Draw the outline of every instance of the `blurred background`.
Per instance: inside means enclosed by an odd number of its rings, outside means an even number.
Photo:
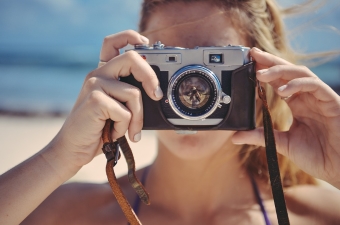
[[[80,89],[84,78],[88,72],[96,68],[99,58],[99,53],[103,38],[107,35],[128,29],[137,30],[141,0],[113,0],[91,1],[69,0],[12,0],[10,1],[0,1],[0,150],[0,174],[39,150],[51,140],[61,127],[65,117],[70,111]],[[293,48],[302,53],[312,53],[325,51],[340,50],[340,2],[336,0],[329,0],[305,13],[285,18],[289,39]],[[340,57],[333,57],[330,61],[318,66],[311,68],[317,75],[339,93],[340,89]],[[152,161],[155,155],[156,143],[153,132],[143,132],[143,144],[135,145],[136,153],[140,158],[136,159],[138,168],[145,166]],[[105,182],[104,166],[106,157],[99,157],[85,167],[73,180],[82,181]],[[288,7],[303,1],[279,0],[280,5]],[[119,175],[125,174],[125,163],[119,163]],[[322,1],[316,1],[314,7]]]

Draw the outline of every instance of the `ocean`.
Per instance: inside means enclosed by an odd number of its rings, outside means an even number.
[[[74,103],[80,90],[85,77],[94,67],[70,67],[26,66],[0,65],[0,112],[8,114],[20,114],[24,115],[37,114],[44,114],[59,115],[68,113],[71,110]]]
[[[93,62],[71,65],[54,64],[50,65],[46,64],[40,65],[30,65],[0,64],[0,114],[32,115],[41,114],[58,116],[59,115],[64,115],[70,112],[79,92],[80,92],[84,78],[90,71],[96,68],[97,62]],[[322,80],[331,86],[336,88],[340,88],[340,63],[334,62],[330,62],[312,69]]]

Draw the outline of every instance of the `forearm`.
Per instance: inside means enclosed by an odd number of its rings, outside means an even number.
[[[75,168],[68,164],[66,158],[63,156],[61,151],[54,150],[51,146],[47,146],[41,151],[17,166],[0,176],[0,203],[1,207],[0,212],[0,224],[18,224],[23,220],[45,199],[58,187],[74,175],[80,168]]]

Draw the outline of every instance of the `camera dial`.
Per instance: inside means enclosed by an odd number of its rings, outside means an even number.
[[[156,49],[163,49],[164,48],[164,44],[163,44],[159,41],[157,41],[157,43],[156,41],[154,45],[153,43],[153,48]]]
[[[221,106],[220,103],[228,104],[230,101],[226,100],[226,96],[222,91],[220,82],[216,75],[209,69],[200,65],[191,65],[183,67],[179,70],[171,77],[168,88],[168,97],[170,105],[176,114],[185,119],[192,120],[202,120],[206,118],[214,112],[216,108]]]

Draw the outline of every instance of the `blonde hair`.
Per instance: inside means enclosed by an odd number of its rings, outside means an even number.
[[[271,53],[294,63],[297,55],[290,48],[286,39],[284,26],[282,18],[283,9],[281,11],[274,0],[181,0],[144,0],[142,5],[140,25],[139,24],[140,33],[146,30],[148,22],[153,13],[159,6],[174,3],[174,2],[187,3],[208,1],[210,3],[222,8],[224,13],[235,15],[228,18],[237,18],[234,22],[239,24],[246,29],[242,29],[248,39],[249,47],[256,47],[265,51]],[[263,147],[245,145],[240,148],[240,158],[242,163],[252,176],[257,177],[269,183],[269,177],[265,151]],[[280,99],[280,98],[269,85],[265,85],[267,94],[267,98],[273,121],[274,128],[283,131],[288,130],[292,121],[292,115],[286,103]],[[283,182],[283,186],[287,187],[302,184],[317,184],[315,179],[298,168],[287,158],[278,154],[281,176]],[[257,99],[256,122],[257,127],[262,126],[262,103]],[[175,26],[191,23],[192,21],[174,25]]]

